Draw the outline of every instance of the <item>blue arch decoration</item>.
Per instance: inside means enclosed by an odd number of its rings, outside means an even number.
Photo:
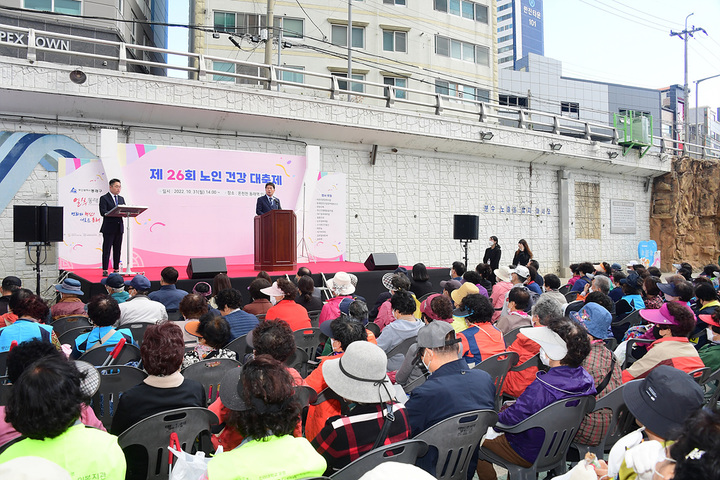
[[[48,172],[58,172],[58,158],[93,158],[97,156],[73,139],[65,135],[45,134],[0,131],[0,212],[5,210],[19,190],[31,174],[35,167],[40,163]]]

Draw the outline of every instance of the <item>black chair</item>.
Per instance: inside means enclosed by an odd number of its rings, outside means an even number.
[[[705,405],[712,407],[716,406],[720,397],[720,368],[711,374],[710,374],[703,385],[706,392],[706,398]]]
[[[141,383],[147,376],[145,372],[135,367],[120,365],[121,366],[98,367],[97,369],[101,379],[99,389],[92,398],[90,404],[98,419],[102,422],[106,429],[110,429],[115,412],[120,396],[129,389]]]
[[[181,450],[190,453],[197,439],[201,440],[201,449],[210,454],[211,449],[209,442],[211,427],[218,424],[218,418],[214,413],[207,409],[199,407],[187,407],[163,412],[149,417],[137,423],[118,436],[118,443],[124,451],[130,447],[137,445],[144,448],[147,453],[148,467],[146,476],[147,480],[167,480],[169,473],[169,465],[168,456],[172,455],[168,450],[171,433],[177,434]]]
[[[87,351],[81,355],[79,359],[87,362],[95,366],[102,366],[110,354],[117,345],[111,345],[106,347],[101,347]],[[125,365],[132,362],[139,362],[141,359],[140,350],[137,346],[126,343],[122,348],[117,358],[113,363],[113,365]]]
[[[75,328],[92,326],[87,316],[77,315],[73,316],[68,316],[59,318],[51,323],[50,326],[52,326],[54,331],[58,337],[67,331]]]
[[[609,452],[612,447],[618,440],[637,427],[635,423],[635,418],[628,409],[623,398],[623,390],[628,384],[643,381],[639,379],[622,384],[597,401],[593,412],[597,412],[604,409],[610,410],[612,416],[606,432],[600,443],[596,446],[591,446],[577,443],[573,443],[573,447],[579,451],[581,459],[587,451],[594,453],[598,459],[603,459],[606,452]]]
[[[524,370],[528,368],[535,367],[540,370],[544,368],[544,366],[540,360],[539,354],[536,354],[521,364],[513,366],[510,370],[516,372]]]
[[[313,362],[317,361],[318,349],[321,342],[321,336],[322,334],[319,328],[303,328],[293,332],[293,334],[297,348],[304,350],[308,356],[308,361]]]
[[[85,333],[89,332],[94,328],[91,326],[78,326],[80,327],[70,329],[58,336],[58,340],[60,344],[68,344],[74,347],[76,342],[77,337]]]
[[[564,295],[570,291],[572,287],[571,285],[567,284],[559,288],[559,292]]]
[[[182,375],[186,378],[194,380],[202,384],[206,393],[208,406],[218,398],[220,383],[226,372],[234,368],[238,368],[241,364],[236,360],[228,358],[217,358],[204,360],[190,365],[181,371]]]
[[[8,376],[7,375],[7,357],[9,353],[9,351],[4,351],[6,352],[0,352],[0,378]]]
[[[687,373],[700,385],[704,385],[712,373],[710,367],[704,367],[693,370]]]
[[[642,324],[643,320],[640,314],[640,310],[634,310],[625,316],[619,319],[616,315],[611,324],[611,328],[614,336],[619,343],[627,331],[630,327],[640,325]]]
[[[437,294],[434,292],[430,292],[423,295],[420,298],[416,299],[420,302],[422,302],[426,299],[432,295]]]
[[[339,402],[342,415],[349,415],[349,406],[346,401],[331,389],[328,387],[319,392],[316,397],[315,401],[310,402],[311,405],[316,406],[325,401],[330,400],[335,400]]]
[[[515,340],[516,340],[517,336],[522,328],[528,328],[525,326],[523,327],[518,327],[513,329],[509,331],[503,335],[503,338],[506,348],[510,347]]]
[[[302,378],[306,378],[308,376],[310,369],[308,355],[305,350],[299,349],[301,348],[296,348],[295,352],[292,357],[285,361],[285,364],[290,367],[295,369],[301,376]]]
[[[413,336],[402,341],[394,347],[387,352],[387,357],[389,361],[393,356],[400,354],[404,357],[407,352],[411,346],[417,342],[417,336]]]
[[[592,410],[595,404],[595,398],[591,395],[560,400],[546,407],[512,427],[500,424],[495,425],[496,430],[508,433],[521,433],[533,428],[541,428],[544,433],[544,439],[538,456],[532,466],[528,468],[524,468],[509,462],[501,457],[486,449],[480,447],[479,458],[508,469],[508,480],[535,480],[538,473],[551,470],[561,474],[567,472],[566,455],[572,441],[586,413]]]
[[[322,310],[314,310],[312,311],[308,311],[308,315],[310,319],[311,325],[314,328],[319,328],[319,318],[321,311]]]
[[[623,363],[622,368],[624,370],[626,369],[636,361],[640,359],[646,353],[646,349],[635,348],[636,345],[643,345],[648,346],[655,340],[647,339],[632,338],[627,341],[626,346],[626,352],[625,359]]]
[[[243,335],[235,339],[230,342],[223,348],[227,350],[231,350],[235,352],[238,356],[237,358],[242,362],[244,358],[248,353],[252,353],[252,350],[247,343],[247,335]]]
[[[563,295],[565,296],[565,297],[568,303],[575,301],[579,293],[580,292],[574,291],[569,291]]]
[[[138,346],[141,346],[144,335],[148,327],[152,325],[151,323],[141,322],[135,323],[130,323],[122,325],[119,329],[126,329],[130,330],[133,339]]]
[[[302,409],[306,407],[316,400],[318,395],[312,387],[305,385],[295,386],[295,394],[299,401]]]
[[[516,352],[503,352],[489,357],[472,368],[485,371],[492,377],[495,388],[495,409],[499,410],[502,398],[502,390],[505,379],[511,368],[517,363],[519,356]]]
[[[429,447],[437,448],[438,458],[435,467],[435,478],[442,480],[466,480],[469,466],[472,457],[488,428],[497,422],[498,414],[492,410],[477,410],[453,416],[441,421],[417,435],[414,439],[425,441]]]
[[[425,441],[418,439],[411,439],[384,446],[379,447],[365,454],[335,473],[330,477],[334,480],[356,480],[370,470],[383,463],[391,461],[397,463],[414,464],[417,458],[425,455],[428,449],[428,445]]]

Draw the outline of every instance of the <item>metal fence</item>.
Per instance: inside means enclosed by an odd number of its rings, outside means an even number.
[[[106,68],[127,72],[129,67],[151,74],[171,70],[188,72],[189,78],[201,81],[234,82],[237,88],[263,88],[270,89],[282,87],[284,92],[307,95],[389,108],[433,113],[437,115],[462,118],[490,125],[495,124],[613,144],[618,144],[618,131],[610,124],[571,118],[549,112],[545,112],[452,96],[435,92],[401,87],[329,74],[227,58],[52,32],[0,24],[1,31],[14,33],[15,39],[0,35],[0,46],[25,50],[25,58],[31,63],[35,63],[39,52],[51,55],[65,55],[78,62],[82,59],[90,59]],[[700,145],[688,144],[669,138],[654,138],[652,151],[680,156],[684,154],[700,158],[720,158],[720,150]],[[168,54],[186,58],[187,65],[171,64],[164,60]],[[233,71],[216,70],[212,68],[216,61],[233,65]],[[17,35],[23,35],[27,40],[23,43],[17,41]],[[58,44],[65,49],[58,51]],[[152,58],[160,58],[164,61],[156,61]],[[46,39],[57,39],[53,43]]]

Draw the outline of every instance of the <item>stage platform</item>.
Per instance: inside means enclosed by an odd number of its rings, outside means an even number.
[[[304,266],[310,269],[316,286],[323,286],[322,273],[328,280],[336,273],[340,271],[352,273],[358,277],[358,282],[356,294],[363,297],[368,301],[370,309],[379,294],[385,291],[381,281],[382,277],[388,270],[367,271],[363,263],[347,262],[319,262],[317,263],[299,263],[297,268]],[[82,269],[66,270],[71,278],[75,278],[81,282],[84,295],[82,299],[85,303],[94,295],[106,293],[105,287],[100,283],[102,279],[102,269]],[[232,286],[241,292],[246,303],[251,300],[247,289],[249,285],[257,276],[252,264],[227,266]],[[189,279],[186,272],[187,265],[175,266],[179,273],[177,288],[191,292],[194,285],[198,282],[204,281],[212,285],[214,278]],[[143,274],[151,281],[153,291],[160,287],[160,273],[164,267],[138,267],[132,270]],[[429,268],[428,272],[433,285],[440,291],[439,281],[449,279],[448,273],[449,269],[443,268]],[[273,280],[288,275],[292,281],[298,269],[290,271],[268,272]],[[408,271],[412,271],[412,266],[404,266]],[[125,277],[126,283],[133,277]]]

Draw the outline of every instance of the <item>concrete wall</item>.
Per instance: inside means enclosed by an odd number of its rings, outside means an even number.
[[[44,133],[67,136],[98,157],[100,153],[100,128],[117,128],[120,142],[304,154],[306,144],[321,146],[321,170],[348,174],[348,260],[362,262],[371,252],[397,252],[402,265],[422,261],[429,266],[445,267],[464,254],[458,241],[452,239],[453,214],[478,214],[480,218],[480,240],[470,245],[470,265],[480,262],[489,235],[499,236],[503,251],[502,263],[510,263],[518,238],[527,239],[545,274],[581,260],[623,262],[637,258],[637,242],[650,238],[648,216],[650,193],[644,188],[649,178],[669,170],[668,160],[652,153],[640,159],[635,152],[609,160],[607,153],[618,148],[611,145],[445,116],[363,106],[282,93],[239,88],[209,83],[97,70],[88,72],[91,79],[83,88],[65,81],[67,67],[43,65],[28,67],[13,59],[0,61],[0,101],[8,110],[0,115],[0,131]],[[36,203],[57,198],[56,176],[39,165],[19,187],[18,193],[0,215],[0,276],[16,272],[27,282],[33,278],[32,270],[22,262],[23,248],[12,244],[12,203]],[[574,226],[576,182],[599,183],[600,207],[597,212],[598,239],[578,239]],[[637,231],[633,234],[610,234],[609,199],[635,200],[637,209]],[[562,169],[569,173],[569,196],[561,198],[557,170]],[[568,261],[560,265],[560,238],[570,244]],[[559,231],[561,205],[569,212],[568,230]],[[480,141],[478,131],[491,129],[495,135],[491,141]],[[563,144],[561,152],[550,152],[548,146],[552,140]],[[376,165],[370,164],[371,145],[378,144]],[[56,273],[48,269],[44,274],[52,281]]]

